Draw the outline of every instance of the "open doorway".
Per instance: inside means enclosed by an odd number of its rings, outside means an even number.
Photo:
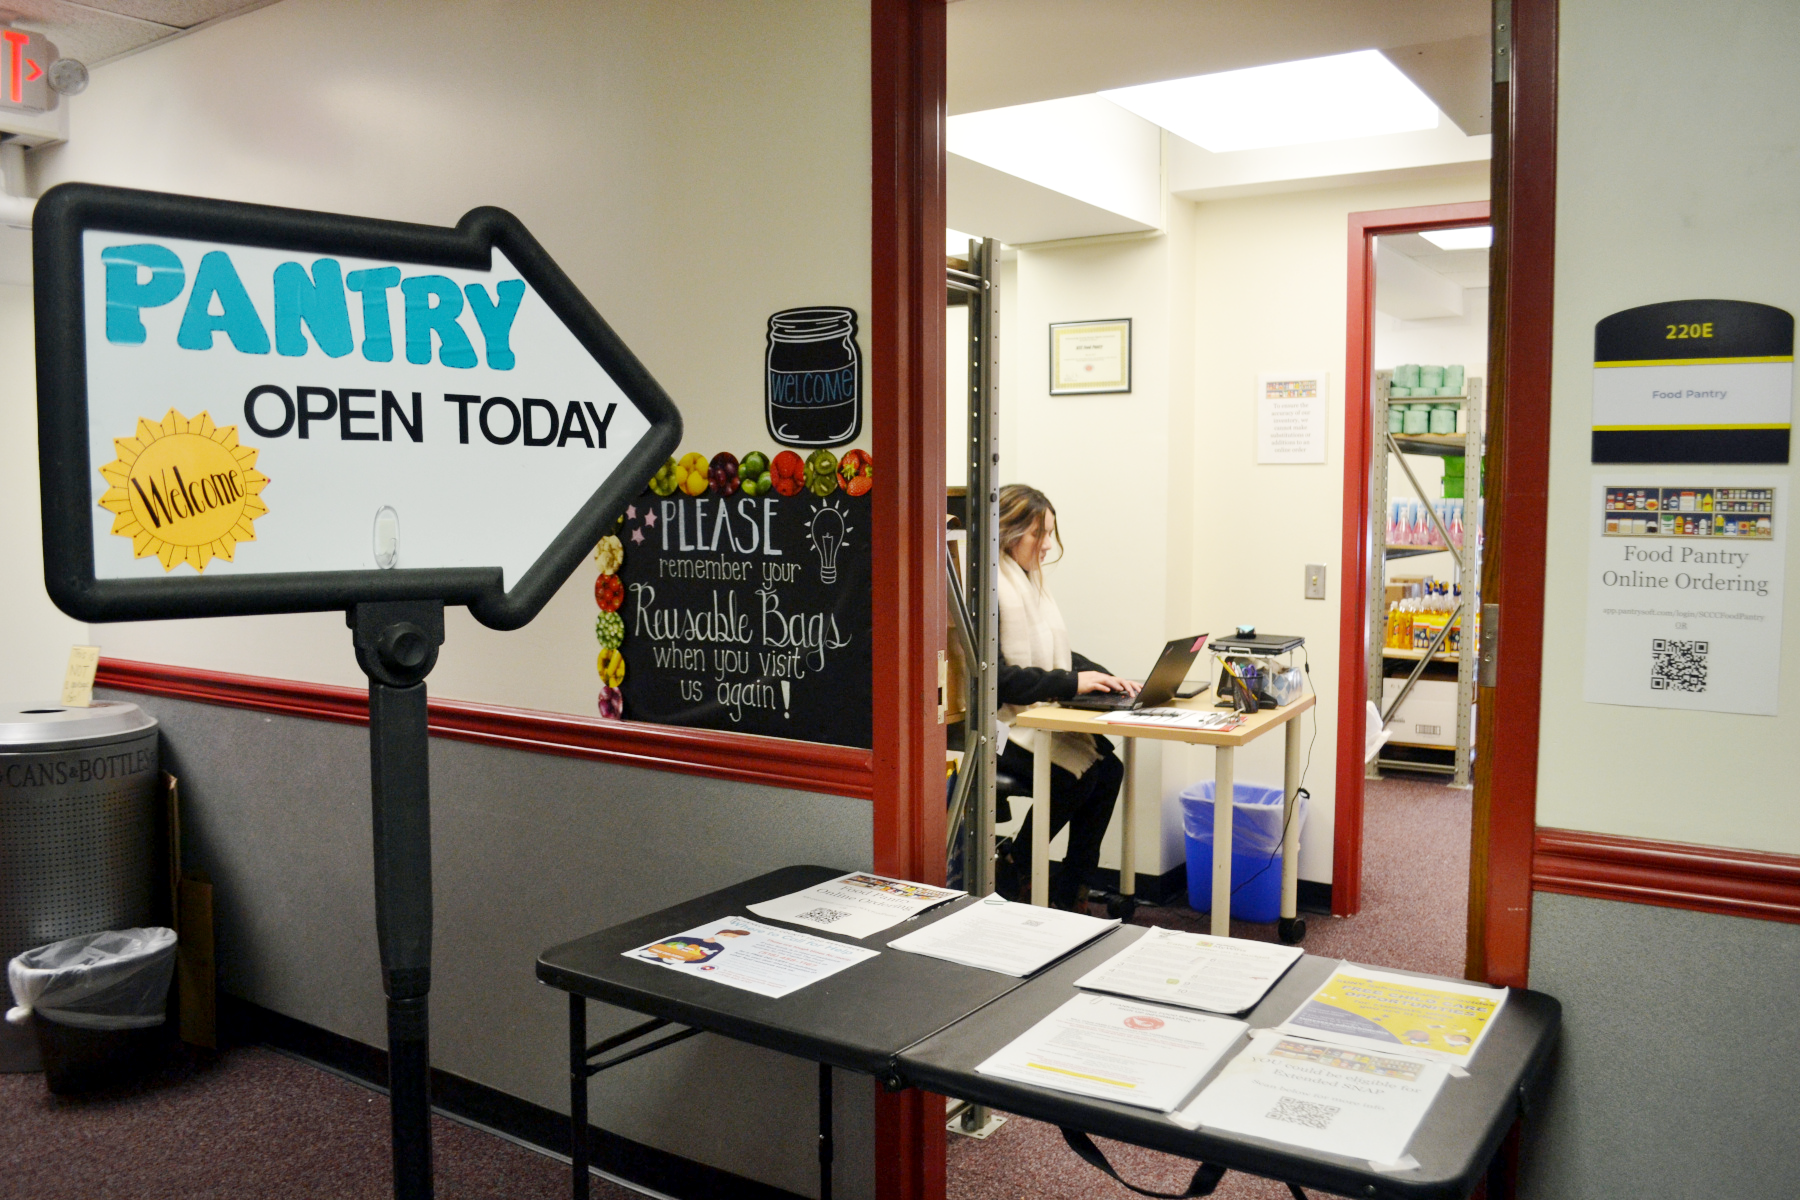
[[[970,0],[951,9],[948,224],[1004,243],[999,419],[1000,483],[1027,481],[1051,491],[1068,550],[1052,582],[1076,644],[1129,674],[1145,671],[1166,639],[1202,631],[1230,634],[1238,624],[1305,636],[1319,723],[1303,728],[1301,766],[1313,802],[1299,851],[1302,911],[1361,912],[1364,789],[1361,723],[1345,731],[1341,686],[1360,711],[1368,694],[1367,532],[1358,543],[1360,571],[1334,570],[1324,603],[1307,599],[1317,565],[1337,558],[1347,525],[1368,530],[1366,413],[1374,347],[1361,336],[1375,316],[1372,292],[1346,343],[1343,238],[1347,218],[1397,210],[1427,214],[1423,228],[1487,221],[1487,5],[1468,6],[1469,28],[1401,34],[1401,18],[1364,9],[1365,28],[1346,32],[1339,53],[1455,41],[1460,47],[1386,55],[1390,63],[1467,61],[1456,87],[1481,99],[1469,105],[1439,87],[1430,129],[1243,149],[1208,148],[1110,98],[1115,89],[1327,56],[1319,39],[1301,48],[1286,27],[1220,22],[1223,8],[1254,19],[1261,5],[1157,6],[1163,28],[1139,30],[1157,53],[1114,63],[1111,47],[1067,39],[1079,85],[1049,78],[1064,30],[1040,12],[1028,32],[1005,29],[1006,5]],[[1189,905],[1180,793],[1210,773],[1210,758],[1170,745],[1139,765],[1138,810],[1160,813],[1135,847],[1140,922],[1170,927]],[[1317,462],[1259,458],[1258,378],[1289,379],[1308,372],[1327,381],[1324,453]],[[1131,390],[1076,396],[1055,390],[1053,329],[1130,319]],[[1403,933],[1384,947],[1339,944],[1340,936],[1370,923],[1314,920],[1304,947],[1315,953],[1460,975],[1463,961],[1402,962]],[[1462,364],[1465,375],[1485,376],[1483,314],[1462,312],[1481,352],[1395,349],[1397,363]],[[987,56],[979,78],[964,78],[959,65],[980,46],[1030,41],[1032,70]],[[1262,762],[1246,751],[1239,780],[1280,785],[1278,739]],[[1414,234],[1420,223],[1392,231],[1398,258],[1430,273]],[[974,1153],[959,1139],[951,1170],[976,1195]],[[1116,826],[1102,847],[1101,872],[1121,866]],[[1441,493],[1447,463],[1437,461],[1419,484]],[[1110,148],[1105,164],[1084,155],[1090,136]],[[1423,570],[1460,587],[1462,574],[1433,564]],[[1331,765],[1348,755],[1356,774],[1342,781]],[[1463,866],[1451,889],[1460,904],[1469,876]],[[1354,461],[1357,496],[1340,490]],[[1340,626],[1337,600],[1356,616]],[[1377,229],[1358,240],[1376,253]],[[1356,825],[1347,847],[1346,800]],[[1192,44],[1191,64],[1171,47]],[[1466,802],[1458,842],[1468,844]],[[1462,917],[1443,922],[1460,939]]]
[[[1464,968],[1472,771],[1479,752],[1475,706],[1487,381],[1489,204],[1478,203],[1356,213],[1350,223],[1347,417],[1340,697],[1333,901],[1339,915],[1361,914],[1383,925],[1401,919],[1432,970],[1459,975]]]

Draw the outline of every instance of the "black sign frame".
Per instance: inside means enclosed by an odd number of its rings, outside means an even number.
[[[669,396],[515,215],[494,206],[471,209],[454,227],[441,227],[71,182],[53,188],[36,203],[33,234],[40,470],[46,589],[60,610],[90,622],[343,610],[360,603],[437,600],[465,606],[490,629],[511,630],[529,622],[571,574],[623,509],[679,445],[683,420]],[[436,568],[103,580],[95,578],[93,476],[89,453],[82,235],[89,229],[216,242],[323,255],[336,254],[428,266],[486,270],[500,248],[556,316],[647,418],[650,429],[508,592],[500,568]]]

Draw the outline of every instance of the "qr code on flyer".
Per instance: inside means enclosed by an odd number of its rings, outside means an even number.
[[[1661,690],[1700,693],[1707,691],[1709,642],[1700,640],[1653,639],[1651,646],[1651,690]]]
[[[1341,1111],[1340,1107],[1283,1096],[1266,1115],[1268,1119],[1320,1130],[1328,1129],[1333,1118]]]
[[[816,907],[799,915],[796,919],[800,921],[825,925],[834,923],[851,915],[847,912],[826,907]]]

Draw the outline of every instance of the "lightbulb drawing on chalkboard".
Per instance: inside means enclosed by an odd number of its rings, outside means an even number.
[[[843,513],[831,500],[816,506],[808,525],[811,545],[819,555],[820,563],[819,579],[822,583],[834,584],[837,577],[837,557],[852,527],[846,524]]]

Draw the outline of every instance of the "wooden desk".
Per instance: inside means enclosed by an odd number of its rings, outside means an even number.
[[[1021,711],[1012,727],[1033,730],[1034,769],[1031,904],[1048,903],[1048,851],[1050,820],[1050,745],[1052,732],[1078,732],[1125,738],[1121,825],[1120,893],[1127,898],[1135,896],[1136,807],[1134,793],[1136,739],[1149,738],[1215,747],[1215,778],[1212,934],[1229,935],[1233,809],[1234,751],[1279,726],[1286,726],[1285,795],[1281,914],[1282,940],[1297,942],[1304,929],[1297,922],[1298,825],[1293,819],[1300,769],[1299,716],[1316,704],[1311,691],[1288,705],[1247,715],[1242,725],[1228,732],[1208,731],[1107,722],[1105,714],[1044,704]],[[1216,712],[1211,692],[1191,700],[1172,702],[1170,706]]]

